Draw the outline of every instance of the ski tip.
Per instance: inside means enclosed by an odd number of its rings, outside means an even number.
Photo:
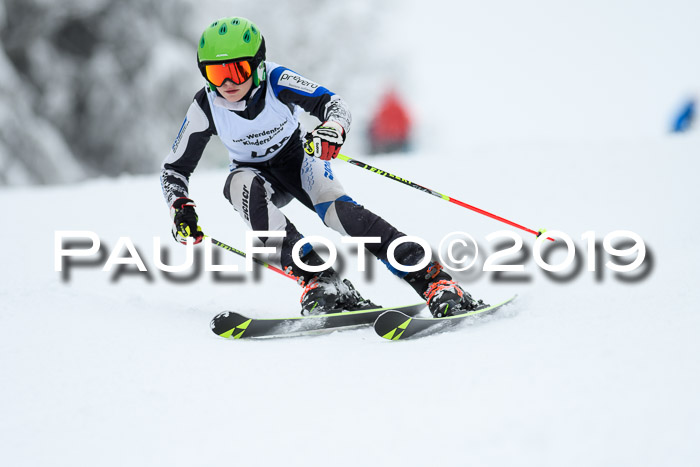
[[[210,323],[210,328],[214,334],[221,336],[225,332],[223,329],[223,323],[228,320],[230,312],[225,311],[220,313],[213,317]]]
[[[503,306],[509,304],[514,301],[518,298],[518,294],[514,294],[513,296],[504,301],[500,303],[500,306]]]
[[[220,313],[213,317],[210,323],[210,327],[212,331],[216,332],[215,330],[220,322],[225,319],[229,316],[229,311],[225,311]]]
[[[211,320],[210,325],[212,332],[221,337],[226,338],[233,338],[237,339],[241,337],[247,329],[252,320],[234,312],[229,311],[225,311],[218,314]]]
[[[389,310],[378,316],[374,324],[374,331],[381,337],[388,340],[399,340],[412,320],[413,318],[401,312],[394,310]]]

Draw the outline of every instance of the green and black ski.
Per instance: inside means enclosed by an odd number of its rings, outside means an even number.
[[[389,310],[402,312],[407,316],[415,316],[427,305],[423,302],[418,304],[394,307],[388,307],[349,311],[341,311],[317,315],[293,317],[289,318],[249,318],[235,312],[229,311],[222,312],[215,316],[211,322],[211,328],[214,333],[222,337],[235,339],[248,338],[285,337],[299,335],[308,335],[372,325],[379,315]]]
[[[375,332],[380,336],[389,340],[401,340],[413,337],[420,337],[432,334],[455,327],[460,324],[466,321],[471,317],[482,316],[492,313],[516,299],[517,295],[509,299],[500,303],[462,314],[452,316],[437,318],[416,318],[409,315],[398,310],[391,310],[380,314],[374,324]]]

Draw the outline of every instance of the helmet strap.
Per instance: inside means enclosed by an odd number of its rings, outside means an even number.
[[[266,71],[265,62],[261,61],[253,75],[253,83],[256,87],[260,85],[260,83],[266,80]]]

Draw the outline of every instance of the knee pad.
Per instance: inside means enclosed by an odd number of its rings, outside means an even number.
[[[223,193],[225,197],[231,204],[235,206],[237,201],[243,197],[243,190],[250,192],[252,185],[256,178],[262,186],[264,182],[254,171],[243,169],[237,169],[230,173],[227,178],[224,186]]]

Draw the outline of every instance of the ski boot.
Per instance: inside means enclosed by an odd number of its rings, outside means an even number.
[[[340,278],[335,272],[327,275],[325,270],[324,273],[311,279],[306,285],[302,294],[300,302],[302,307],[301,314],[306,316],[334,312],[375,308],[379,307],[370,301],[363,298],[349,280]]]
[[[432,315],[437,318],[456,315],[466,313],[486,306],[482,300],[475,300],[454,281],[450,275],[445,272],[440,264],[434,261],[429,264],[425,269],[407,274],[404,279],[427,301],[428,307]]]
[[[308,272],[294,265],[286,268],[285,272],[297,278],[297,282],[304,288],[300,301],[301,305],[301,314],[305,316],[335,312],[375,308],[380,308],[376,304],[362,297],[349,280],[342,279],[331,267],[321,272]],[[302,262],[308,265],[315,266],[323,264],[323,260],[313,250],[302,258]]]

